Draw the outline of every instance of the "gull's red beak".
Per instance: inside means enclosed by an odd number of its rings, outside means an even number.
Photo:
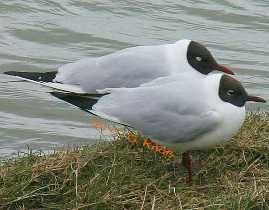
[[[217,65],[213,68],[219,71],[221,71],[225,73],[234,75],[234,72],[229,68],[225,66],[220,64],[215,64]]]
[[[253,96],[249,95],[247,99],[247,101],[251,101],[256,102],[266,103],[266,100],[262,98],[257,96]]]

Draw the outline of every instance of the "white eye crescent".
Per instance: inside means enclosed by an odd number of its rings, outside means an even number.
[[[202,57],[198,56],[194,58],[199,62],[202,61]]]
[[[227,93],[227,95],[231,96],[234,95],[235,91],[233,90],[228,90]]]

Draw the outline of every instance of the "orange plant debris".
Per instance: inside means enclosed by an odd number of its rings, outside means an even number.
[[[138,135],[134,133],[130,132],[127,133],[127,136],[123,129],[118,128],[114,127],[109,127],[104,123],[96,118],[92,118],[91,121],[92,125],[97,129],[103,130],[107,130],[113,134],[111,135],[121,136],[125,133],[127,140],[130,144],[137,145],[139,144],[139,139],[140,139]],[[174,156],[173,151],[169,149],[164,146],[157,144],[149,139],[144,139],[142,145],[150,150],[151,150],[156,153],[158,153],[164,156],[165,157],[170,158]]]
[[[91,124],[97,129],[106,129],[107,128],[106,124],[102,122],[102,121],[95,118],[92,118],[91,120]]]

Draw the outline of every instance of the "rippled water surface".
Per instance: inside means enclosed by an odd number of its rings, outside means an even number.
[[[61,65],[89,56],[100,56],[124,48],[137,45],[147,45],[173,42],[179,39],[186,38],[199,41],[207,45],[219,62],[237,69],[238,77],[246,86],[249,92],[258,94],[269,100],[269,1],[261,0],[252,1],[248,0],[225,0],[221,1],[213,0],[186,0],[182,1],[174,0],[117,0],[113,1],[108,0],[7,0],[0,3],[0,73],[8,70],[25,71],[47,71],[54,70]],[[100,134],[91,126],[89,117],[83,113],[52,97],[46,93],[48,90],[37,85],[26,83],[6,82],[12,80],[8,76],[0,75],[0,156],[9,155],[17,151],[23,150],[27,144],[31,147],[45,150],[56,146],[67,145],[93,143]],[[268,109],[268,105],[250,105],[248,109]]]

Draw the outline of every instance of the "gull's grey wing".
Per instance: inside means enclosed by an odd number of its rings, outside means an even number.
[[[116,117],[121,122],[129,125],[138,130],[146,136],[156,140],[166,141],[167,144],[170,144],[186,142],[193,140],[214,129],[220,121],[218,113],[211,109],[206,105],[201,104],[197,107],[190,103],[185,103],[183,100],[181,105],[177,103],[179,106],[177,107],[173,105],[173,101],[166,100],[166,96],[162,94],[162,97],[154,98],[154,93],[153,91],[149,101],[145,96],[142,96],[143,101],[138,98],[135,99],[126,95],[125,97],[116,97],[112,100],[113,94],[104,97],[93,106],[93,110],[101,113],[105,113],[106,115]],[[158,103],[156,99],[161,100]]]
[[[79,85],[85,92],[93,92],[98,89],[128,87],[136,87],[142,84],[150,81],[161,76],[165,76],[169,74],[169,63],[167,51],[169,45],[161,45],[159,46],[142,46],[129,48],[104,56],[96,58],[88,58],[80,60],[74,63],[67,64],[59,68],[54,82],[57,82],[65,84]]]
[[[158,78],[168,76],[177,73],[192,72],[192,67],[188,64],[186,56],[188,46],[191,40],[181,40],[175,43],[151,46],[142,46],[127,48],[114,53],[99,57],[93,57],[82,59],[76,62],[64,65],[59,68],[58,71],[48,72],[19,72],[13,71],[3,72],[6,74],[19,77],[26,81],[35,83],[54,89],[58,91],[73,92],[78,94],[83,93],[94,93],[98,92],[97,90],[108,88],[137,87],[146,83],[151,84],[150,82]]]
[[[110,94],[103,97],[93,106],[93,110],[100,113],[105,113],[106,115],[115,117],[121,122],[130,125],[140,131],[145,135],[157,140],[165,140],[169,143],[177,143],[190,141],[212,130],[218,125],[221,120],[219,115],[210,104],[207,99],[207,86],[205,85],[206,81],[197,78],[197,79],[180,76],[176,79],[171,76],[171,82],[166,82],[159,85],[151,86],[147,86],[136,88],[130,88],[112,89]]]
[[[96,58],[92,57],[79,60],[79,61],[61,66],[58,71],[48,72],[24,72],[10,71],[4,72],[5,74],[19,77],[26,81],[28,81],[52,88],[53,89],[78,93],[96,93],[98,89],[128,87],[137,87],[142,84],[153,80],[159,77],[168,75],[171,62],[169,64],[169,46],[172,44],[168,45],[146,46],[141,46],[129,48],[110,54]]]
[[[207,90],[206,79],[202,79],[179,75],[176,79],[171,76],[171,82],[167,81],[158,85],[138,87],[139,88],[122,88],[110,89],[110,94],[104,95],[93,102],[87,102],[83,105],[76,103],[73,99],[70,101],[60,98],[81,108],[86,104],[82,109],[106,119],[123,124],[128,125],[136,129],[146,136],[156,140],[162,141],[162,143],[173,144],[187,142],[191,141],[211,131],[218,126],[221,121],[221,117],[210,104],[214,102],[215,98],[212,102],[207,100],[208,94]]]
[[[137,124],[138,129],[145,135],[157,140],[164,142],[167,144],[173,144],[189,142],[215,129],[219,122],[219,117],[217,113],[213,111],[210,111],[199,114],[201,115],[197,115],[187,114],[188,115],[178,113],[176,114],[166,113],[164,112],[158,116],[164,120],[147,123],[146,125],[141,126]]]
[[[99,110],[98,106],[93,111],[92,107],[97,104],[101,97],[105,97],[105,94],[87,95],[83,95],[59,92],[51,92],[52,95],[77,107],[86,112],[117,123],[137,129],[146,136],[153,138],[151,139],[160,140],[169,144],[174,144],[188,142],[214,129],[218,125],[219,117],[215,111],[209,111],[199,114],[191,114],[194,110],[188,109],[183,111],[190,114],[175,113],[169,110],[152,109],[151,105],[147,106],[145,103],[142,107],[129,110],[126,114],[126,106],[118,106],[114,104],[114,110],[121,111],[121,114],[117,114],[110,109],[110,113],[105,113]]]

